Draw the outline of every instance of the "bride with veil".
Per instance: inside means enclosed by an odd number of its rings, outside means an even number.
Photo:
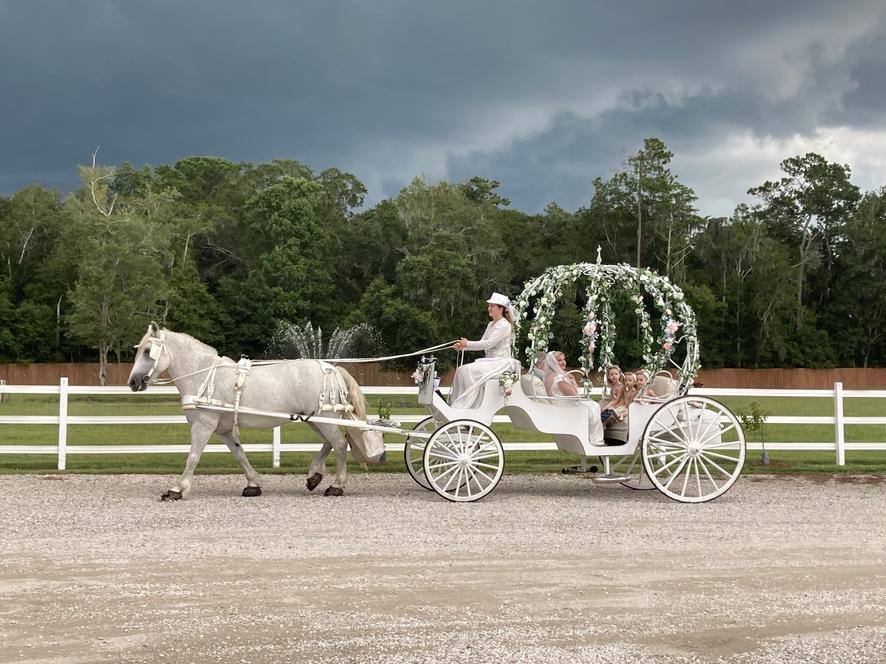
[[[544,381],[546,393],[551,397],[576,397],[579,393],[578,385],[566,369],[566,357],[561,351],[551,351],[546,354],[545,359]],[[593,444],[604,445],[604,428],[601,420],[600,407],[596,401],[589,399],[582,400],[589,410],[588,429],[589,440]]]

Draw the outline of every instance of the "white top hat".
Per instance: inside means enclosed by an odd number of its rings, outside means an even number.
[[[493,292],[492,296],[487,300],[487,304],[488,303],[494,304],[505,307],[510,307],[510,301],[508,297],[502,294],[497,292]]]

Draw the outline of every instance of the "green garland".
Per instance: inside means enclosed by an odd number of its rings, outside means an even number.
[[[598,372],[603,373],[614,363],[615,325],[610,303],[610,292],[617,287],[628,294],[639,320],[643,343],[642,350],[644,364],[652,376],[669,364],[676,346],[682,342],[686,348],[686,358],[680,370],[680,391],[685,394],[700,366],[698,355],[697,330],[695,316],[681,290],[664,277],[649,269],[635,268],[626,264],[603,265],[598,251],[597,262],[555,266],[527,284],[515,303],[515,342],[520,328],[528,314],[533,313],[527,337],[528,341],[525,351],[529,358],[535,358],[539,352],[546,352],[552,335],[551,326],[557,302],[561,298],[564,287],[583,277],[588,280],[586,291],[587,300],[583,310],[581,367],[585,377],[584,385],[587,390],[590,386],[589,377],[595,366],[594,359],[596,352]],[[661,331],[659,335],[653,333],[650,313],[644,298],[649,297],[661,316]]]

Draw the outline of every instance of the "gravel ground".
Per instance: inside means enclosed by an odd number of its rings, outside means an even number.
[[[305,492],[302,476],[268,476],[260,498],[241,498],[242,477],[198,476],[189,500],[163,504],[156,499],[172,478],[159,476],[0,476],[0,663],[143,662],[473,662],[852,662],[886,662],[886,481],[874,478],[817,479],[757,476],[744,478],[725,496],[707,505],[679,505],[654,491],[638,492],[573,476],[506,476],[494,493],[477,504],[451,504],[415,486],[406,475],[354,474],[343,499]]]

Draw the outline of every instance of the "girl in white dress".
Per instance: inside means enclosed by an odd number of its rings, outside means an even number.
[[[510,301],[508,297],[499,293],[493,293],[487,303],[487,311],[491,320],[480,340],[470,341],[463,337],[451,347],[455,350],[485,351],[485,357],[459,367],[454,377],[450,395],[450,405],[455,408],[477,408],[481,404],[486,381],[506,371],[520,372],[519,363],[512,358],[511,347],[512,329],[512,316],[509,309]]]

